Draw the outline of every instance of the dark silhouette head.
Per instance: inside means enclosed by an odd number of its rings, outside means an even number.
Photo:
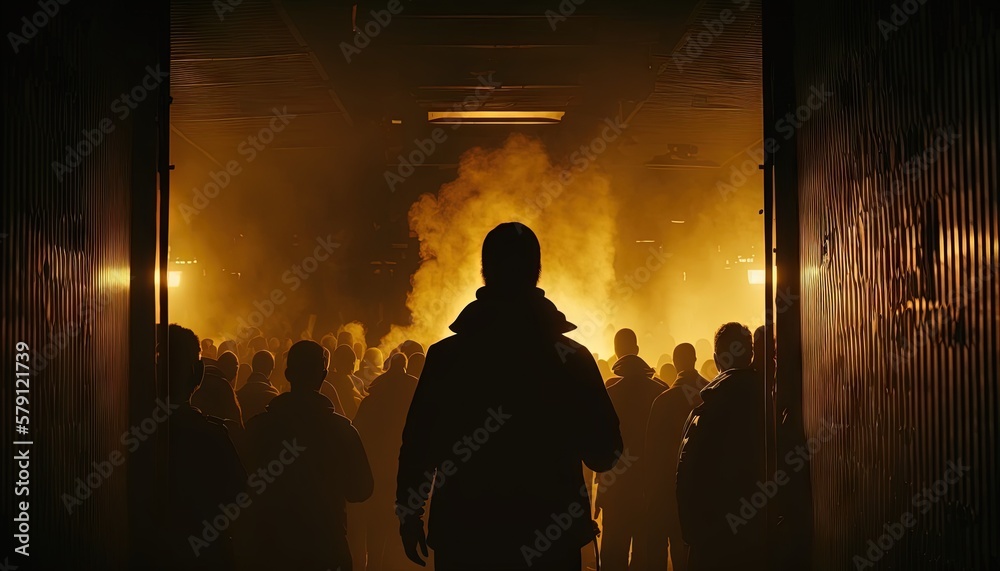
[[[328,350],[332,353],[337,345],[336,336],[331,333],[325,335],[321,337],[320,342],[321,346]]]
[[[259,351],[254,354],[251,365],[254,373],[258,373],[269,378],[275,366],[274,356],[268,351]]]
[[[765,326],[760,326],[754,330],[753,337],[753,350],[754,356],[752,365],[755,370],[764,371],[764,362],[766,351],[765,330]],[[771,339],[772,358],[768,366],[768,370],[773,371],[776,366],[776,355],[774,351],[773,333]]]
[[[695,365],[697,360],[696,349],[691,343],[681,343],[674,348],[673,353],[673,362],[677,372],[682,372],[691,370],[695,370]]]
[[[486,286],[500,290],[526,290],[536,286],[540,276],[541,266],[539,241],[531,229],[519,222],[507,222],[499,225],[489,232],[484,241],[482,251],[482,275]]]
[[[408,359],[408,363],[405,371],[412,376],[419,378],[425,362],[425,357],[424,353],[419,352],[414,354]]]
[[[347,374],[353,373],[357,359],[352,346],[346,345],[340,345],[332,353],[331,363],[333,370],[338,373]]]
[[[408,359],[413,355],[417,353],[421,353],[424,351],[421,344],[413,340],[408,339],[400,344],[399,349]]]
[[[629,355],[637,355],[639,351],[636,334],[630,329],[620,329],[615,335],[614,342],[616,356],[620,358]]]
[[[384,358],[381,350],[376,347],[370,347],[365,352],[364,357],[364,361],[368,363],[377,369],[382,369],[384,362]]]
[[[714,357],[717,368],[721,371],[736,368],[746,368],[751,365],[753,354],[753,342],[751,333],[745,325],[735,322],[730,322],[721,326],[715,334],[715,350]]]
[[[677,376],[678,372],[674,364],[668,362],[662,365],[659,370],[659,378],[663,381],[669,383],[673,383]]]
[[[406,372],[408,361],[407,357],[402,353],[396,353],[387,360],[386,367],[387,372],[398,372],[402,373]]]
[[[277,354],[281,347],[281,343],[277,337],[271,337],[268,341],[268,347],[269,351],[273,354]]]
[[[209,338],[201,339],[201,351],[203,356],[214,360],[217,356],[217,349],[214,344],[213,340]]]
[[[227,351],[221,354],[220,354],[217,360],[217,365],[224,377],[231,385],[235,385],[239,367],[239,363],[235,354],[231,351]]]
[[[288,352],[285,375],[291,386],[293,391],[318,391],[327,373],[328,355],[322,346],[312,340],[301,340],[293,345]]]
[[[360,342],[356,341],[353,345],[353,349],[357,359],[360,360],[364,357],[365,349],[364,345]]]
[[[235,354],[237,350],[237,345],[235,341],[231,340],[226,340],[221,343],[218,347],[217,354],[221,356],[224,353],[228,351]]]
[[[268,349],[268,344],[266,339],[262,336],[257,336],[250,340],[248,344],[249,353],[254,354],[259,351],[264,351]]]
[[[347,345],[353,349],[354,342],[354,338],[352,333],[348,331],[340,331],[337,336],[337,345]]]
[[[170,380],[169,393],[170,399],[175,402],[188,402],[193,392],[200,386],[204,372],[204,365],[200,358],[201,347],[197,336],[192,331],[177,324],[170,324],[168,330],[169,354],[169,376]],[[158,354],[161,347],[157,346]]]

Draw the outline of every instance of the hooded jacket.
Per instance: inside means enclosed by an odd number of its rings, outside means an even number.
[[[762,509],[752,514],[746,511],[743,504],[761,490],[757,483],[767,481],[765,470],[764,388],[760,375],[750,368],[725,370],[700,393],[703,403],[693,410],[686,424],[678,459],[677,476],[677,504],[683,538],[690,546],[690,568],[694,571],[700,569],[759,569],[765,550],[766,517]]]
[[[653,401],[669,387],[654,376],[655,371],[641,358],[636,355],[626,355],[617,360],[612,367],[612,372],[618,376],[608,381],[608,392],[620,420],[623,445],[622,464],[616,470],[616,476],[612,483],[598,488],[597,506],[603,509],[623,509],[633,512],[643,512],[645,492],[641,475],[645,445],[647,420]]]
[[[590,351],[563,335],[575,329],[538,288],[513,294],[483,287],[450,327],[455,334],[431,346],[406,419],[400,454],[396,496],[397,512],[405,521],[422,515],[427,494],[433,486],[432,514],[429,523],[428,545],[456,560],[484,561],[497,568],[526,568],[538,541],[538,532],[556,523],[553,518],[564,514],[562,531],[545,551],[555,557],[575,555],[594,536],[589,497],[583,480],[581,461],[596,472],[612,469],[622,448],[618,419]]]

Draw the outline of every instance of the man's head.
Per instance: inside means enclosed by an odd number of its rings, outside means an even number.
[[[303,340],[295,343],[289,350],[287,358],[286,377],[290,383],[293,391],[318,391],[327,374],[328,357],[324,348],[316,342],[308,340]]]
[[[231,385],[235,385],[239,367],[239,361],[234,353],[230,351],[226,351],[220,355],[217,360],[217,366],[222,372],[224,377]]]
[[[678,373],[691,370],[695,370],[696,359],[697,360],[695,347],[689,343],[681,343],[674,348],[673,355],[673,362]]]
[[[759,371],[764,371],[764,363],[766,347],[765,326],[760,326],[754,330],[753,337],[753,350],[754,354],[753,363],[753,367]],[[773,371],[776,366],[776,355],[772,333],[771,337],[772,341],[771,346],[772,351],[771,355],[772,359],[768,365],[768,369]]]
[[[394,372],[406,372],[408,361],[406,356],[402,353],[396,353],[389,358],[386,364],[386,370]]]
[[[540,244],[535,234],[526,226],[517,222],[501,223],[488,233],[484,241],[482,251],[482,275],[486,286],[500,290],[524,290],[536,287],[540,274]]]
[[[274,356],[268,351],[264,351],[263,350],[255,353],[252,359],[251,365],[254,373],[259,373],[265,377],[269,377],[273,370],[275,365]]]
[[[616,355],[620,358],[629,355],[637,355],[639,350],[637,341],[637,337],[634,331],[626,328],[620,330],[615,334],[614,343]]]
[[[346,345],[340,345],[332,352],[332,364],[333,370],[339,373],[344,373],[349,374],[354,372],[357,359],[352,346]]]
[[[348,331],[340,331],[337,336],[337,345],[347,345],[353,349],[354,339],[353,334]]]
[[[169,391],[170,399],[176,402],[188,402],[193,392],[200,386],[204,372],[204,365],[201,360],[201,347],[197,336],[190,330],[175,324],[170,324],[168,328],[169,356],[169,372],[170,382]],[[159,359],[160,345],[157,349]]]
[[[721,326],[716,333],[714,358],[716,365],[720,372],[735,368],[746,368],[751,365],[753,354],[753,342],[751,333],[746,326],[735,322],[730,322]]]

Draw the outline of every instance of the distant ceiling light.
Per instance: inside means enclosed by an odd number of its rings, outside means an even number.
[[[428,122],[436,124],[468,124],[491,125],[535,125],[556,124],[560,123],[565,113],[561,111],[428,111]]]
[[[402,120],[398,119],[392,119],[391,122],[391,124],[398,125],[402,124]]]
[[[636,243],[655,243],[655,240],[637,240]]]
[[[671,220],[671,223],[678,224],[683,224],[686,222],[683,220]]]

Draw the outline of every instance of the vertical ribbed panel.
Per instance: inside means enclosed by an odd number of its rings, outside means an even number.
[[[998,353],[1000,349],[1000,216],[998,212],[998,71],[1000,64],[996,2],[940,2],[936,0],[882,1],[796,2],[796,79],[799,104],[806,104],[814,86],[835,94],[797,130],[801,227],[803,392],[807,437],[816,435],[823,420],[843,426],[816,454],[812,468],[816,569],[998,569],[998,410]],[[885,526],[909,522],[907,511],[915,518],[900,539],[885,536]],[[957,481],[947,482],[949,462],[971,467]]]
[[[139,131],[132,115],[123,119],[113,101],[142,82],[146,65],[155,63],[154,33],[136,25],[145,5],[125,2],[47,2],[59,9],[16,54],[5,44],[2,223],[0,251],[2,262],[0,344],[5,381],[0,397],[4,454],[0,503],[5,519],[4,546],[11,544],[16,501],[30,501],[31,540],[29,561],[13,554],[13,545],[2,553],[13,564],[25,569],[124,568],[128,551],[126,486],[128,463],[117,468],[69,513],[63,494],[75,495],[80,480],[95,471],[93,462],[106,462],[114,451],[129,455],[120,438],[129,427],[129,266],[133,133]],[[35,371],[30,380],[30,421],[31,459],[30,497],[14,497],[12,446],[14,435],[14,352],[17,341],[28,343]],[[76,146],[108,118],[115,127],[60,181],[52,162],[66,162],[67,146]],[[3,32],[22,30],[21,18],[43,10],[38,2],[8,2]],[[155,95],[138,104],[156,106]],[[149,177],[155,177],[155,164],[150,161]],[[149,45],[135,41],[145,34]]]

